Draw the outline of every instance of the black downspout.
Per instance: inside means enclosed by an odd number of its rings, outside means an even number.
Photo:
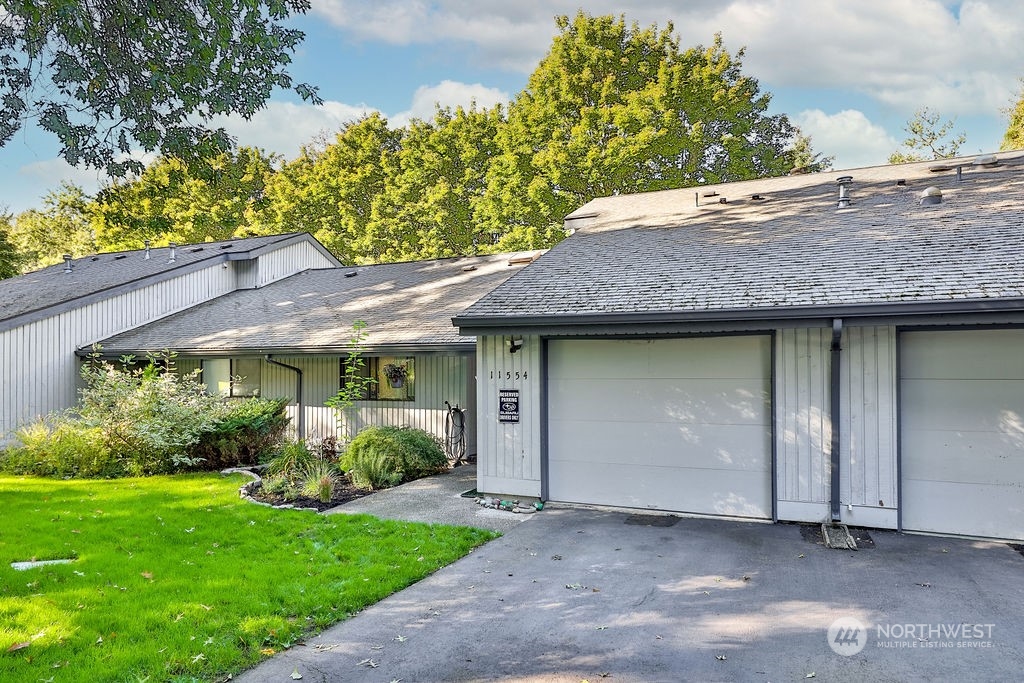
[[[841,342],[843,323],[841,318],[835,318],[832,323],[832,333],[830,375],[831,464],[831,522],[841,522],[840,481],[841,452],[840,425],[841,415],[840,411],[841,399]]]
[[[297,381],[297,393],[296,397],[297,411],[298,416],[297,421],[297,434],[300,441],[305,441],[305,420],[303,402],[303,373],[301,369],[296,367],[285,364],[275,360],[269,354],[265,356],[266,362],[295,372]]]

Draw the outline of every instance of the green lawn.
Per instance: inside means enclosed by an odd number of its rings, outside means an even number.
[[[0,475],[0,681],[102,681],[221,680],[420,579],[497,535],[492,532],[467,528],[384,521],[368,516],[332,515],[268,508],[239,500],[237,491],[244,477],[208,474],[113,480],[55,480]],[[15,571],[10,562],[70,557],[74,563]]]

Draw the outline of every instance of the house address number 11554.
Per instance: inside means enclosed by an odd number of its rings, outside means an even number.
[[[516,380],[524,380],[528,379],[527,371],[503,371],[505,372],[490,370],[490,379],[495,381]]]

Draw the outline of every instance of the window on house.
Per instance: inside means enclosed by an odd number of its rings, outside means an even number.
[[[231,375],[229,396],[243,398],[255,397],[260,395],[262,360],[258,358],[252,359],[231,359]]]
[[[375,381],[368,385],[364,400],[381,401],[412,401],[415,397],[415,370],[413,357],[381,356],[377,357],[362,357],[363,365],[359,370],[359,376],[371,378]],[[340,379],[343,386],[347,379],[345,363],[342,358]]]

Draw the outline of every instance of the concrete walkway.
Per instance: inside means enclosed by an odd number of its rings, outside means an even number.
[[[472,464],[457,467],[446,473],[414,481],[361,498],[329,510],[324,514],[369,514],[385,519],[470,526],[506,532],[533,516],[483,508],[472,499],[460,495],[476,487],[476,465]]]
[[[467,470],[450,478],[397,489],[417,498],[434,485],[460,513],[445,512],[446,519],[508,521],[505,535],[416,584],[237,677],[236,681],[292,681],[295,672],[306,682],[581,681],[855,681],[1020,680],[1024,654],[1024,556],[1002,543],[873,532],[874,548],[832,551],[816,541],[811,527],[683,518],[670,527],[655,526],[659,519],[606,510],[551,506],[523,521],[509,513],[478,514],[472,501],[451,499]],[[377,501],[377,511],[409,518],[417,505]],[[436,498],[417,517],[437,509]],[[844,630],[829,633],[838,622]]]

